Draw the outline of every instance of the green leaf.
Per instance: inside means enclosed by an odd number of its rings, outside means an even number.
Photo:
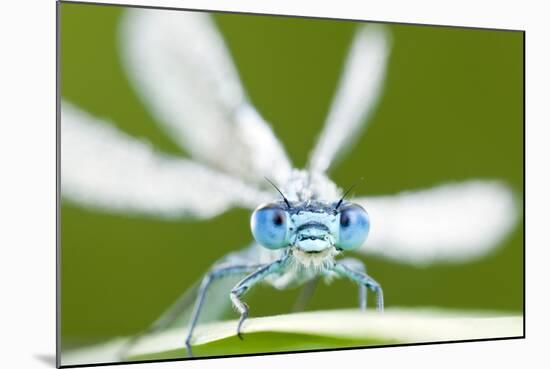
[[[342,310],[309,312],[254,318],[248,320],[243,324],[244,340],[239,340],[236,336],[236,321],[217,322],[198,326],[194,332],[193,344],[195,356],[207,356],[292,351],[409,343],[415,343],[509,337],[519,337],[523,335],[523,316],[515,314],[484,312],[453,311],[436,309],[390,309],[381,314],[375,311],[363,312],[355,310]],[[187,356],[184,345],[186,329],[177,328],[143,337],[128,350],[125,358],[117,356],[130,338],[121,338],[96,346],[67,352],[62,355],[63,365],[151,359],[183,358]]]

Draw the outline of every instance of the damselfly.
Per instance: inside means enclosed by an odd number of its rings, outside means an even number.
[[[481,255],[499,243],[516,221],[513,197],[507,186],[496,181],[473,180],[387,196],[345,198],[345,194],[327,177],[327,173],[352,145],[367,124],[382,90],[391,45],[389,32],[381,25],[361,25],[356,30],[329,114],[305,169],[294,169],[281,144],[246,95],[222,38],[207,14],[156,10],[131,10],[124,17],[121,27],[121,48],[124,66],[145,104],[169,133],[192,157],[188,159],[160,154],[147,143],[123,133],[110,124],[86,113],[66,102],[62,103],[61,127],[62,139],[62,194],[64,199],[87,207],[110,211],[162,217],[189,217],[200,219],[213,217],[232,207],[255,209],[250,220],[255,243],[216,261],[197,287],[183,297],[147,331],[160,330],[177,322],[188,321],[189,328],[184,339],[190,355],[194,329],[203,308],[209,308],[204,299],[208,288],[230,276],[236,276],[241,280],[235,285],[218,284],[217,291],[241,313],[236,330],[239,335],[249,310],[242,298],[256,283],[266,282],[279,289],[310,283],[320,277],[345,277],[359,285],[360,307],[365,310],[367,288],[376,293],[378,310],[383,308],[382,288],[366,271],[360,259],[338,257],[345,251],[372,252],[404,262],[425,263],[445,259],[466,259]],[[217,303],[213,310],[222,310]]]

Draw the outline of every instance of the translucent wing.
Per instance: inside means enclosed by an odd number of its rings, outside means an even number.
[[[400,193],[392,196],[368,197],[357,198],[353,200],[364,206],[371,218],[371,231],[366,242],[358,251],[369,254],[375,254],[399,261],[420,265],[440,261],[462,261],[479,257],[489,252],[513,229],[519,214],[512,191],[505,185],[499,182],[473,181],[441,185],[430,189]]]
[[[143,9],[134,9],[127,12],[121,27],[121,42],[122,58],[131,79],[144,102],[177,142],[196,159],[214,167],[250,180],[262,181],[265,175],[280,183],[284,182],[290,172],[291,165],[283,149],[270,128],[248,101],[229,53],[212,20],[205,13]]]
[[[90,116],[64,101],[61,113],[61,191],[64,198],[90,207],[122,212],[149,214],[170,217],[186,215],[197,217],[209,217],[220,213],[233,206],[252,208],[271,198],[269,194],[263,193],[235,178],[191,161],[167,156],[155,151],[148,143],[136,139],[120,131],[110,124]]]
[[[377,102],[385,75],[387,57],[389,53],[389,43],[388,36],[381,26],[370,25],[359,28],[351,46],[333,102],[323,130],[314,149],[311,154],[309,166],[313,172],[323,172],[327,171],[335,159],[351,146],[363,127]]]

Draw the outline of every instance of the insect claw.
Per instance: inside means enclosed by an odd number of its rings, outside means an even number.
[[[188,346],[186,347],[187,351],[187,355],[190,359],[191,358],[193,357],[193,353],[190,346]]]
[[[245,309],[241,315],[237,327],[237,335],[241,341],[244,340],[243,335],[241,331],[242,327],[242,325],[247,318],[248,316],[248,307],[244,302],[243,304],[245,308]]]
[[[185,344],[187,352],[188,357],[193,357],[193,355],[190,342],[187,339],[185,343]]]
[[[237,335],[241,341],[245,339],[243,339],[243,333],[242,335],[241,328],[243,323],[246,318],[246,315],[243,314],[243,315],[239,321],[237,328]]]

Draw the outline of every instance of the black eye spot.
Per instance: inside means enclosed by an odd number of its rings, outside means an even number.
[[[273,215],[273,223],[278,226],[282,225],[285,219],[284,218],[284,213],[281,211],[275,211]]]
[[[342,227],[346,227],[349,226],[350,222],[350,218],[346,211],[340,214],[340,224]]]

